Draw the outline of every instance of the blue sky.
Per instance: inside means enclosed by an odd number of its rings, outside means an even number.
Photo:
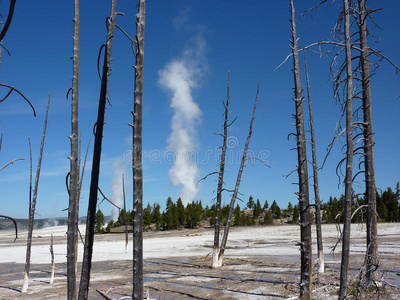
[[[217,161],[221,138],[213,133],[222,131],[222,101],[226,98],[227,70],[231,71],[231,117],[239,116],[229,133],[232,145],[228,152],[228,163],[225,183],[228,189],[234,187],[240,156],[248,131],[248,127],[258,80],[260,84],[259,102],[250,147],[253,155],[264,159],[272,168],[256,163],[245,168],[240,189],[244,203],[240,203],[243,208],[250,195],[262,202],[276,200],[281,207],[286,207],[289,201],[296,204],[296,174],[286,179],[282,176],[290,173],[296,166],[295,142],[286,138],[294,129],[291,116],[294,111],[292,85],[291,61],[274,71],[290,51],[288,44],[290,38],[289,1],[227,1],[174,0],[170,1],[148,1],[146,12],[143,127],[144,204],[158,202],[163,206],[170,195],[174,200],[180,195],[182,186],[172,186],[169,171],[173,165],[170,154],[171,123],[177,110],[170,105],[174,93],[159,80],[162,73],[173,62],[185,61],[192,71],[190,95],[202,113],[191,126],[191,140],[198,163],[197,178],[218,170]],[[51,102],[46,141],[38,194],[37,213],[43,217],[67,216],[62,210],[68,206],[65,178],[69,168],[70,101],[64,97],[71,86],[72,68],[73,1],[30,1],[25,3],[17,3],[13,22],[3,42],[12,55],[3,54],[0,69],[0,82],[15,86],[31,100],[37,111],[36,119],[27,104],[15,93],[0,105],[0,128],[4,136],[0,157],[0,166],[18,157],[25,158],[0,172],[0,214],[21,217],[28,217],[29,167],[28,136],[32,141],[35,171],[42,133],[47,95],[51,93]],[[125,174],[128,209],[132,207],[132,179],[130,161],[131,129],[128,125],[133,107],[133,57],[129,41],[117,30],[114,40],[112,55],[112,75],[109,83],[111,107],[107,108],[103,145],[100,186],[106,195],[117,197],[121,169]],[[83,152],[91,139],[87,166],[81,198],[80,215],[86,214],[93,140],[92,129],[96,119],[100,84],[97,72],[97,57],[99,48],[105,39],[105,19],[109,15],[110,3],[106,1],[96,2],[96,6],[86,1],[81,3],[81,11],[79,113]],[[392,187],[400,180],[400,161],[398,150],[400,145],[399,120],[400,109],[399,88],[400,78],[391,66],[383,61],[372,81],[376,176],[377,185],[381,188]],[[340,108],[332,97],[332,82],[329,72],[330,59],[309,53],[308,56],[319,165],[322,161],[340,115]],[[316,41],[328,38],[337,15],[338,1],[326,6],[300,20],[299,13],[314,5],[318,1],[296,1],[299,44],[303,46]],[[396,23],[400,2],[396,0],[369,2],[384,9],[374,17],[383,30],[370,25],[370,31],[383,40],[370,40],[370,44],[398,63],[400,43]],[[344,191],[335,174],[336,163],[343,157],[340,151],[344,143],[342,139],[333,151],[320,175],[321,198],[327,201],[330,195],[338,196]],[[117,11],[124,12],[126,16],[118,16],[117,23],[134,37],[135,30],[136,1],[118,1]],[[204,205],[210,205],[215,196],[216,176],[200,183],[194,199],[202,201]],[[107,214],[111,214],[111,205],[104,203],[99,207]],[[6,15],[8,1],[1,1],[0,11]],[[361,177],[355,187],[361,192],[362,184]],[[228,203],[231,199],[226,192],[223,202]],[[302,85],[306,83],[302,72]],[[7,91],[0,89],[1,96]]]

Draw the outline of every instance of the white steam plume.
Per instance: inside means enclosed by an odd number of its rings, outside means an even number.
[[[122,209],[123,207],[123,195],[122,178],[122,174],[126,174],[127,172],[122,160],[121,159],[117,159],[113,164],[114,171],[113,178],[113,179],[110,185],[113,192],[111,196],[110,197],[110,201],[114,203],[114,204]],[[116,207],[112,205],[112,219],[116,221],[119,215],[119,211]]]
[[[182,185],[179,195],[185,204],[193,201],[198,191],[197,183],[199,175],[199,169],[195,161],[191,158],[191,154],[195,153],[197,143],[197,132],[196,127],[201,119],[201,111],[197,103],[193,100],[192,93],[192,89],[197,87],[202,74],[205,69],[204,53],[206,46],[205,40],[200,35],[190,41],[181,58],[174,60],[167,64],[163,70],[159,71],[159,84],[172,92],[172,96],[170,105],[173,109],[174,113],[171,124],[171,133],[168,139],[168,149],[173,151],[175,156],[174,164],[168,172],[172,185],[177,186]]]

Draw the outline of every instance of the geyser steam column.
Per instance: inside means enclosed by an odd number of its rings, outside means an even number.
[[[168,173],[171,183],[175,186],[183,185],[179,194],[184,204],[186,204],[193,201],[198,191],[197,184],[199,177],[199,169],[195,160],[196,146],[198,146],[196,126],[200,123],[201,115],[201,111],[197,103],[193,100],[192,93],[192,89],[198,86],[198,82],[204,69],[204,62],[203,55],[206,43],[202,37],[197,37],[191,41],[191,46],[187,47],[180,59],[174,60],[167,64],[163,70],[159,71],[159,82],[161,86],[172,92],[172,96],[170,106],[174,109],[174,114],[171,123],[171,133],[168,139],[168,150],[173,151],[174,155],[174,164],[171,168]]]

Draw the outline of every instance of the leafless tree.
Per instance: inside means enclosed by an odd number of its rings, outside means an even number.
[[[360,61],[362,73],[362,84],[363,116],[364,128],[363,132],[364,136],[364,152],[366,189],[365,196],[366,202],[368,206],[367,211],[367,242],[366,265],[366,276],[367,284],[371,284],[375,277],[374,273],[378,267],[378,254],[377,231],[376,198],[376,196],[374,162],[373,145],[374,145],[373,139],[371,95],[370,76],[370,67],[367,38],[368,34],[367,23],[366,25],[368,12],[364,0],[359,0],[359,27],[361,56]]]
[[[54,280],[55,266],[54,252],[53,243],[53,234],[51,234],[51,242],[50,247],[51,263],[51,273],[50,284],[53,284]]]
[[[136,62],[134,67],[135,71],[134,92],[133,132],[133,154],[132,158],[133,180],[133,264],[133,286],[132,299],[143,299],[143,213],[143,181],[142,158],[142,114],[143,92],[144,47],[145,19],[145,8],[146,4],[145,0],[139,0],[138,14],[136,16],[136,52],[135,50]]]
[[[309,118],[311,137],[312,156],[313,176],[313,180],[315,203],[315,210],[316,228],[317,240],[318,262],[318,273],[324,273],[324,257],[322,235],[321,219],[320,204],[321,204],[319,192],[318,169],[317,162],[315,136],[314,124],[313,117],[311,99],[310,87],[308,69],[306,56],[306,52],[304,52],[305,68],[306,73],[307,89],[308,104],[309,112]]]
[[[78,226],[79,213],[78,206],[80,190],[79,185],[79,156],[79,137],[78,114],[78,101],[79,79],[79,45],[80,23],[79,0],[74,0],[74,17],[73,21],[74,25],[73,48],[73,66],[72,89],[71,118],[71,132],[70,139],[71,145],[70,168],[69,177],[70,181],[69,188],[68,228],[67,237],[67,298],[70,300],[75,300],[77,295],[76,282],[76,276],[77,246],[78,234],[77,230]]]
[[[292,35],[291,46],[293,59],[294,89],[295,114],[296,126],[296,134],[298,163],[297,168],[299,184],[299,191],[298,195],[299,199],[300,221],[300,231],[301,239],[300,243],[301,255],[301,268],[300,291],[300,299],[312,299],[312,256],[311,233],[311,221],[309,200],[308,175],[304,122],[303,109],[303,101],[300,77],[297,32],[296,34],[295,12],[293,0],[290,0],[291,10],[291,29]]]
[[[95,137],[93,154],[91,178],[88,209],[84,250],[84,255],[83,259],[78,299],[81,300],[87,299],[88,295],[92,259],[94,236],[94,225],[97,202],[98,185],[99,181],[100,167],[101,153],[103,133],[105,113],[105,109],[107,100],[108,82],[110,72],[111,58],[111,52],[114,33],[116,13],[117,0],[112,0],[110,16],[107,21],[107,36],[105,45],[101,46],[105,48],[103,67],[101,79],[101,85],[99,101],[97,121],[95,125]]]
[[[237,198],[239,193],[239,189],[241,181],[241,178],[246,161],[251,158],[248,157],[247,154],[248,149],[251,138],[254,119],[257,105],[259,90],[259,85],[258,85],[251,119],[250,123],[249,134],[248,134],[243,153],[238,173],[235,186],[231,199],[229,211],[225,228],[221,243],[220,249],[218,257],[218,264],[222,266],[223,259],[229,232],[230,226],[231,225],[235,202]]]
[[[378,256],[377,230],[376,195],[373,152],[373,140],[370,79],[372,74],[369,66],[379,67],[380,63],[370,63],[370,56],[375,55],[379,61],[384,60],[390,63],[398,72],[400,68],[392,61],[380,52],[368,46],[367,38],[370,34],[366,24],[369,17],[375,25],[377,25],[372,17],[373,13],[381,9],[367,9],[365,0],[356,1],[347,1],[348,10],[340,7],[339,16],[333,31],[340,41],[322,41],[306,46],[302,50],[309,49],[316,46],[329,45],[334,46],[332,50],[322,52],[321,48],[317,51],[311,50],[320,54],[327,54],[332,53],[333,49],[337,49],[331,64],[331,71],[334,76],[334,94],[340,100],[345,99],[342,103],[342,117],[346,115],[345,120],[349,121],[346,114],[352,114],[353,118],[351,123],[353,156],[360,155],[363,159],[359,165],[360,170],[350,179],[348,169],[349,149],[347,149],[346,157],[339,162],[337,169],[338,177],[342,165],[346,160],[346,175],[342,174],[345,178],[345,190],[348,186],[346,201],[351,206],[352,190],[349,186],[349,181],[353,182],[358,175],[365,173],[365,197],[367,204],[367,247],[364,270],[361,274],[359,285],[364,283],[368,286],[373,283],[379,263]],[[348,106],[348,71],[347,57],[348,53],[355,50],[359,52],[359,55],[350,55],[350,59],[358,63],[358,67],[351,68],[352,76],[352,100],[351,111],[347,112]],[[337,72],[333,71],[339,55],[346,53],[346,59],[340,66]],[[348,124],[334,139],[329,148],[328,154],[340,136],[349,130]],[[347,281],[347,271],[343,271],[342,280],[342,298],[346,293],[343,281]],[[342,268],[348,268],[348,254],[342,252],[347,258],[344,258]],[[345,225],[346,229],[343,234],[350,235],[350,225]],[[354,99],[360,99],[362,104],[358,106],[353,105]],[[348,34],[351,38],[347,46],[346,31],[349,27]],[[328,0],[324,0],[309,10],[315,9]],[[343,85],[343,96],[338,92]],[[349,241],[341,245],[347,248]],[[342,235],[341,240],[348,239]],[[362,146],[354,146],[362,142]],[[343,32],[346,37],[343,42]],[[362,121],[359,116],[362,111]],[[364,164],[364,170],[360,167]],[[348,23],[345,17],[349,18]],[[346,140],[351,141],[347,136]],[[347,215],[347,219],[352,218]],[[349,31],[354,28],[353,32]]]
[[[352,199],[353,167],[353,74],[352,63],[351,46],[350,23],[350,19],[349,4],[348,0],[343,0],[344,29],[345,43],[346,67],[346,86],[347,84],[345,118],[346,116],[346,168],[345,181],[344,218],[342,244],[342,255],[340,277],[339,299],[345,299],[347,295],[349,260],[350,242],[351,210]]]
[[[125,218],[124,223],[125,221],[125,251],[127,254],[128,250],[128,221],[127,217],[126,202],[125,191],[124,174],[122,174],[122,184],[123,196],[124,204]]]
[[[221,148],[220,167],[218,178],[217,194],[216,201],[216,211],[215,220],[214,237],[214,241],[212,261],[212,268],[221,267],[222,265],[222,260],[219,259],[220,249],[219,244],[220,240],[221,214],[222,193],[223,189],[225,168],[226,152],[227,146],[228,128],[234,121],[228,125],[229,106],[230,94],[229,96],[230,82],[230,74],[228,70],[228,75],[227,98],[226,103],[224,103],[224,126],[223,124],[224,133],[220,135],[222,135],[223,139],[223,143]]]
[[[27,243],[26,258],[24,276],[22,292],[27,292],[29,285],[29,278],[30,264],[31,252],[33,229],[34,221],[38,190],[40,174],[43,154],[46,133],[48,116],[50,101],[50,96],[49,94],[47,105],[43,132],[40,149],[37,167],[35,179],[35,183],[33,191],[32,201],[29,201],[29,215],[28,232]],[[30,187],[30,197],[31,199],[32,190]]]

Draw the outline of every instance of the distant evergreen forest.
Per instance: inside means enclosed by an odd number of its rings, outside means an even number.
[[[143,224],[144,230],[171,230],[185,228],[195,228],[201,226],[213,226],[215,221],[216,206],[203,206],[201,201],[194,201],[185,206],[179,197],[175,203],[170,196],[166,202],[166,209],[162,212],[160,204],[156,203],[152,205],[148,204],[143,210]],[[299,220],[299,210],[298,205],[294,205],[289,201],[287,208],[281,209],[275,200],[270,204],[266,199],[263,203],[250,196],[245,208],[242,210],[238,203],[234,210],[232,221],[232,226],[268,225],[274,224],[291,223],[296,224]],[[394,192],[390,187],[383,191],[377,193],[377,210],[379,222],[400,222],[400,207],[399,202],[400,198],[399,183],[398,181]],[[96,233],[113,232],[113,228],[117,228],[126,224],[129,226],[133,226],[133,215],[130,210],[126,211],[122,209],[116,221],[112,220],[105,226],[105,217],[99,208],[96,214]],[[330,197],[329,200],[321,203],[322,222],[326,223],[333,223],[338,220],[342,222],[342,215],[344,195],[339,198],[334,197]],[[352,223],[361,223],[365,221],[366,204],[364,198],[355,196],[352,205],[352,211],[354,215],[352,219]],[[229,205],[226,205],[221,208],[221,219],[224,225],[226,224],[229,211]],[[311,216],[315,219],[314,215]]]

